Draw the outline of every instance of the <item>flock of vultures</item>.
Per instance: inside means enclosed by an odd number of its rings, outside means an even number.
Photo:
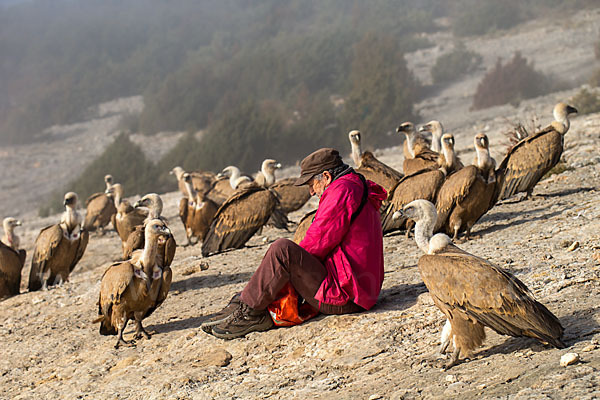
[[[454,136],[444,132],[441,122],[433,121],[417,129],[410,121],[400,125],[396,132],[405,135],[403,174],[379,161],[372,153],[361,151],[361,133],[355,130],[349,133],[355,170],[386,189],[388,197],[381,209],[382,233],[405,230],[407,238],[412,230],[417,244],[424,253],[418,263],[419,271],[435,303],[447,319],[441,338],[443,354],[451,342],[453,350],[449,367],[483,343],[485,325],[501,334],[531,337],[560,348],[565,346],[561,339],[564,330],[559,321],[546,307],[535,300],[526,286],[516,277],[485,260],[459,249],[452,241],[468,240],[473,225],[499,201],[524,191],[530,198],[535,184],[560,161],[564,137],[570,126],[568,116],[578,111],[566,104],[558,103],[553,109],[554,121],[544,129],[517,138],[499,165],[490,157],[488,137],[481,132],[474,137],[476,156],[471,166],[460,160],[454,150]],[[85,218],[78,211],[78,195],[70,191],[64,197],[65,211],[57,224],[43,228],[36,239],[27,288],[32,291],[65,282],[85,252],[91,232],[102,234],[111,222],[122,243],[122,260],[109,265],[101,278],[97,321],[102,335],[118,335],[116,346],[134,343],[123,340],[123,332],[129,320],[136,321],[135,339],[149,336],[141,324],[167,297],[172,279],[171,265],[177,246],[166,219],[161,216],[163,204],[159,195],[150,193],[133,204],[124,199],[123,187],[107,174],[105,191],[87,198]],[[242,174],[238,168],[230,165],[217,175],[209,172],[186,172],[178,166],[172,170],[183,196],[180,201],[179,214],[187,236],[186,246],[201,243],[201,253],[205,257],[231,249],[239,249],[266,224],[288,230],[287,214],[300,208],[311,198],[308,186],[294,186],[294,178],[276,181],[275,172],[282,165],[268,158],[254,177]],[[13,218],[6,218],[0,246],[0,298],[18,295],[25,253],[14,230],[21,223]],[[299,222],[293,239],[298,243],[302,240],[314,217],[314,210]],[[430,142],[425,132],[432,133]]]

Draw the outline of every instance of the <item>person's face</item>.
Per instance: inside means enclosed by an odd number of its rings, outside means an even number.
[[[331,174],[327,171],[322,173],[322,178],[319,180],[312,178],[308,181],[311,196],[313,195],[321,196],[326,188],[331,182],[332,178]]]

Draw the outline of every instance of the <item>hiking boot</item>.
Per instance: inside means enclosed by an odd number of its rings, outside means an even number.
[[[256,310],[241,302],[239,307],[233,314],[232,318],[212,327],[212,334],[218,338],[227,339],[232,339],[242,337],[251,332],[264,331],[272,328],[274,324],[268,311],[266,310]]]
[[[216,325],[226,321],[231,317],[235,310],[239,308],[241,302],[240,298],[242,293],[236,293],[231,299],[227,306],[217,313],[211,318],[201,324],[201,329],[205,332],[211,334],[212,332],[212,327]]]

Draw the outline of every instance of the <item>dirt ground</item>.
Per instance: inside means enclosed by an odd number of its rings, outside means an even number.
[[[475,239],[458,246],[511,271],[529,287],[537,298],[558,316],[565,328],[566,350],[553,349],[530,339],[500,336],[488,330],[488,339],[472,359],[444,372],[440,367],[442,361],[436,354],[444,318],[432,302],[415,266],[421,254],[413,240],[397,234],[385,237],[385,280],[378,304],[369,312],[343,316],[320,316],[300,326],[250,334],[245,338],[225,342],[201,331],[200,324],[224,306],[235,291],[241,290],[259,263],[269,243],[279,237],[292,237],[292,233],[269,228],[250,240],[246,248],[202,259],[199,247],[178,248],[173,266],[174,278],[168,299],[144,324],[155,335],[149,340],[140,340],[135,347],[114,350],[115,337],[99,336],[98,327],[90,322],[96,317],[100,278],[107,265],[119,255],[120,242],[113,231],[104,236],[92,234],[86,253],[66,284],[49,290],[18,295],[0,303],[0,397],[15,399],[65,398],[197,399],[264,398],[388,399],[435,398],[596,398],[600,396],[600,233],[598,191],[600,187],[600,114],[575,118],[566,139],[564,158],[570,169],[538,183],[533,200],[510,199],[495,207],[474,227]],[[29,254],[23,273],[22,289],[25,293],[33,242],[40,228],[59,219],[57,215],[42,219],[32,219],[18,232]],[[170,224],[179,244],[184,242],[184,231],[177,216],[178,192],[163,195]],[[566,368],[559,365],[560,357],[567,352],[578,352],[582,361]],[[392,149],[381,151],[382,158],[399,168],[402,159]],[[296,221],[316,204],[314,200],[290,218]],[[131,326],[125,336],[133,335]]]

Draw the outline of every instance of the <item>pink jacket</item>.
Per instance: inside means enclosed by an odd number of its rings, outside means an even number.
[[[356,174],[350,173],[335,180],[327,187],[321,197],[314,220],[300,246],[322,261],[327,269],[328,274],[314,297],[321,302],[334,305],[343,305],[351,301],[366,309],[370,309],[376,302],[381,289],[384,275],[383,242],[379,210],[382,202],[388,195],[381,186],[367,180],[369,191],[367,202],[352,224],[350,222],[352,214],[360,205],[363,193],[363,183]]]

